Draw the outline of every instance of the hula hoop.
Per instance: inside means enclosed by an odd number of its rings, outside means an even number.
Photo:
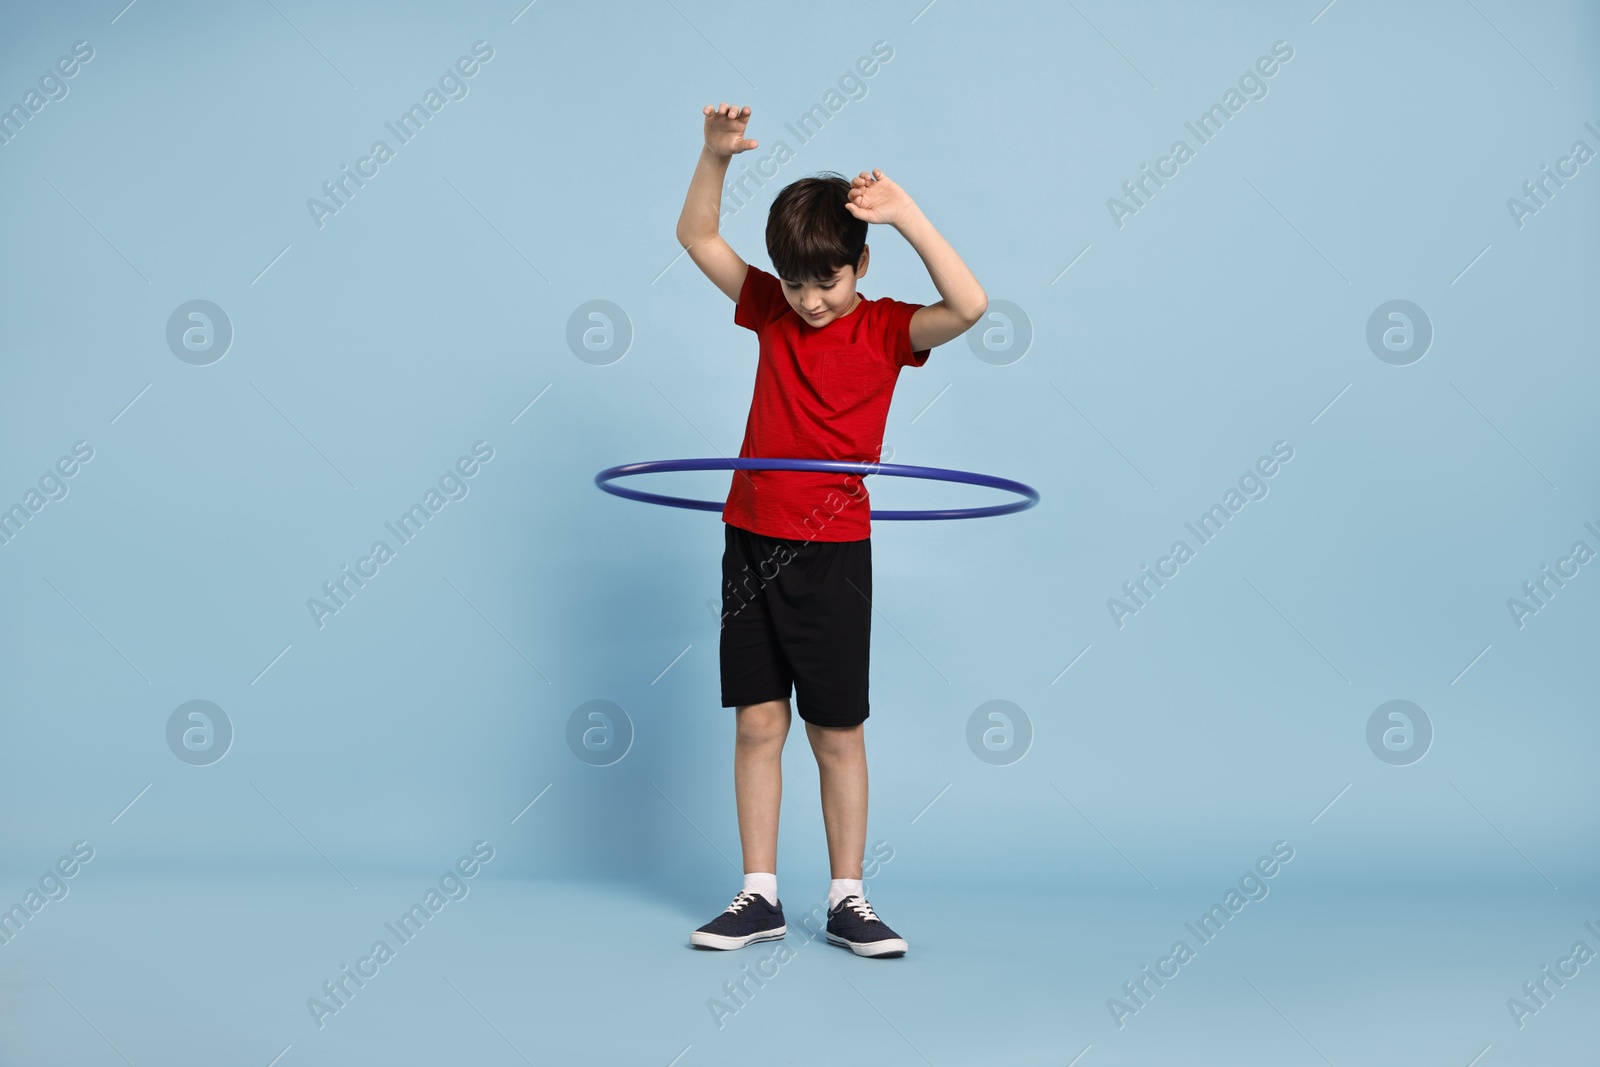
[[[917,510],[871,510],[871,520],[944,520],[982,518],[1016,513],[1035,506],[1041,498],[1037,490],[1021,482],[982,474],[939,468],[883,463],[870,463],[834,460],[742,458],[703,458],[641,462],[611,467],[596,474],[595,484],[605,492],[631,500],[693,510],[722,512],[725,503],[652,493],[611,484],[614,479],[634,475],[714,470],[777,470],[873,474],[951,482],[1004,490],[1018,494],[1022,499],[1003,504],[972,508]]]

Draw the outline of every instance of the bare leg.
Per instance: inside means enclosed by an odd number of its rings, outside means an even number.
[[[822,727],[807,723],[806,728],[818,766],[832,879],[861,879],[867,826],[868,779],[864,739],[864,723],[851,727]]]
[[[786,699],[737,707],[736,713],[735,790],[744,872],[776,872],[777,841],[782,787],[781,756],[791,721],[790,701]]]

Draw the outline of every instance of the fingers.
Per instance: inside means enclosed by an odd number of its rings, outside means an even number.
[[[852,193],[869,188],[881,182],[888,182],[887,176],[880,169],[875,169],[871,172],[863,171],[852,180]]]

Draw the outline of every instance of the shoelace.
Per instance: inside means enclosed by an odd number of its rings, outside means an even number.
[[[753,902],[754,896],[746,891],[742,890],[735,897],[733,903],[724,911],[737,914],[747,905]]]
[[[877,921],[881,922],[865,899],[853,896],[845,900],[845,906],[854,911],[863,922]]]

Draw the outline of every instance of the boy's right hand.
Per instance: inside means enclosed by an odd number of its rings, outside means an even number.
[[[741,109],[736,106],[723,103],[716,107],[706,106],[703,110],[705,117],[704,136],[707,150],[718,156],[726,157],[758,147],[758,142],[743,137],[752,110],[747,106]]]

